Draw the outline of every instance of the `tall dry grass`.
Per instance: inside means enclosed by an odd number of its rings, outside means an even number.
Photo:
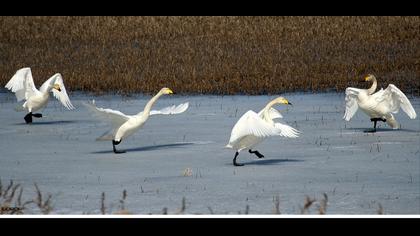
[[[359,81],[368,73],[376,74],[382,87],[392,82],[405,91],[419,96],[420,52],[420,17],[143,17],[12,17],[0,17],[0,81],[4,86],[18,68],[30,65],[37,85],[56,72],[62,73],[69,90],[92,91],[98,93],[114,91],[125,95],[133,92],[154,93],[164,85],[180,93],[235,94],[276,94],[288,91],[323,91],[333,89],[341,92],[348,86],[368,86]]]

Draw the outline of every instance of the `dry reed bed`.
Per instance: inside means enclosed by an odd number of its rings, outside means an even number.
[[[91,91],[96,93],[111,92],[126,94],[136,92],[153,93],[163,86],[172,87],[177,93],[233,94],[276,94],[288,91],[322,91],[331,90],[342,91],[348,86],[367,86],[359,81],[368,73],[374,73],[380,80],[380,87],[391,82],[409,93],[419,96],[420,90],[420,36],[420,17],[14,17],[0,17],[0,82],[5,85],[16,70],[25,66],[31,66],[37,85],[57,71],[62,73],[69,90]]]
[[[9,184],[4,185],[0,178],[0,215],[27,214],[49,214],[53,211],[52,199],[52,195],[48,193],[46,199],[36,183],[34,183],[35,191],[36,195],[34,199],[30,200],[24,200],[22,196],[23,188],[20,184],[16,184],[14,181],[10,180]],[[107,204],[105,192],[102,192],[100,200],[100,214],[120,214],[124,215],[139,214],[158,214],[167,215],[186,214],[187,202],[185,197],[182,198],[180,208],[170,211],[164,206],[161,213],[135,213],[129,210],[125,206],[128,194],[126,190],[123,190],[121,199],[118,202],[118,209],[116,210]],[[326,193],[324,193],[321,199],[312,198],[306,195],[303,205],[299,206],[300,210],[299,214],[318,214],[322,215],[327,213],[328,197]],[[282,214],[280,210],[280,200],[279,196],[273,197],[273,209],[271,214]],[[187,213],[190,214],[233,214],[228,212],[217,213],[210,207],[208,207],[209,213]],[[246,205],[244,212],[238,210],[237,214],[251,214],[249,205]],[[378,207],[377,214],[384,214],[384,210],[379,202]]]

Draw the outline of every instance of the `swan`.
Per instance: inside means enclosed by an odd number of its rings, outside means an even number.
[[[30,67],[24,67],[26,68],[19,69],[4,87],[15,93],[18,102],[25,100],[22,106],[16,109],[18,111],[28,110],[28,114],[24,118],[27,123],[32,123],[32,117],[36,117],[39,118],[43,115],[39,113],[31,113],[43,108],[47,105],[49,98],[49,93],[52,92],[55,98],[56,98],[61,102],[63,106],[70,110],[74,109],[66,91],[62,77],[60,73],[55,74],[42,84],[39,90],[35,87]]]
[[[391,127],[397,130],[400,126],[392,114],[398,113],[400,108],[408,115],[410,119],[416,119],[416,112],[408,99],[402,91],[394,85],[390,83],[386,89],[382,89],[375,93],[377,86],[377,81],[374,75],[370,74],[364,78],[366,82],[371,81],[373,82],[372,86],[368,89],[361,89],[349,87],[346,90],[346,95],[345,99],[346,105],[345,113],[343,119],[349,121],[354,115],[358,109],[358,107],[371,118],[371,121],[374,122],[374,128],[371,130],[367,130],[364,132],[376,132],[376,125],[378,121],[386,122]]]
[[[169,107],[164,108],[160,110],[150,110],[159,97],[163,95],[169,94],[173,94],[172,90],[168,88],[163,88],[145,105],[144,110],[135,115],[127,115],[121,112],[116,110],[100,108],[96,106],[94,100],[91,104],[87,103],[83,103],[93,114],[102,119],[111,123],[113,127],[95,140],[100,141],[112,141],[114,154],[125,153],[125,151],[120,150],[116,150],[115,145],[117,145],[124,139],[131,135],[143,126],[148,119],[152,115],[156,115],[160,114],[165,115],[182,113],[186,111],[190,103],[184,103],[177,106],[174,105]]]
[[[274,123],[273,119],[279,118],[283,117],[278,110],[271,107],[277,104],[283,104],[292,105],[288,100],[282,97],[278,97],[267,104],[258,114],[251,110],[247,111],[237,122],[234,126],[232,130],[229,142],[225,147],[234,149],[236,152],[233,161],[233,166],[244,166],[236,162],[239,152],[245,149],[248,149],[249,153],[255,154],[259,158],[263,158],[264,156],[256,150],[252,150],[254,147],[265,139],[271,136],[281,136],[291,138],[297,138],[300,132],[292,127],[281,123]]]

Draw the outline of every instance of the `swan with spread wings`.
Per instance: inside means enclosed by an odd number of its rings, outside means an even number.
[[[42,84],[39,91],[35,86],[30,67],[25,68],[19,69],[5,86],[8,89],[15,93],[18,102],[25,100],[22,106],[16,110],[19,111],[27,110],[28,114],[24,118],[27,123],[32,123],[32,117],[36,117],[38,118],[42,117],[42,113],[31,113],[39,110],[43,108],[47,105],[51,91],[53,93],[54,97],[58,99],[66,108],[70,110],[75,109],[71,102],[65,88],[64,84],[63,79],[60,73],[55,74]]]
[[[167,94],[173,94],[172,90],[168,88],[162,88],[145,106],[144,110],[135,115],[127,115],[119,111],[115,110],[96,107],[94,101],[91,103],[83,103],[94,115],[103,120],[109,122],[112,126],[112,128],[97,139],[99,141],[112,141],[113,149],[114,153],[125,153],[125,151],[119,150],[116,149],[115,145],[117,145],[124,139],[128,137],[134,133],[138,130],[143,126],[150,116],[155,115],[166,115],[183,113],[188,109],[189,103],[183,103],[177,106],[174,105],[169,107],[164,108],[160,110],[150,110],[160,96]]]
[[[376,132],[376,126],[378,121],[386,122],[392,129],[398,129],[400,126],[393,115],[398,113],[401,108],[411,119],[416,119],[416,112],[405,94],[393,84],[389,84],[386,89],[382,89],[375,93],[377,86],[377,81],[374,75],[368,75],[365,79],[366,82],[371,81],[373,82],[372,86],[368,89],[359,89],[350,87],[346,89],[346,98],[345,96],[346,108],[343,119],[348,121],[352,118],[359,108],[370,117],[372,122],[374,122],[374,126],[372,130],[367,130],[364,132]]]
[[[243,166],[243,164],[239,164],[236,160],[240,151],[248,149],[249,153],[255,154],[258,158],[262,158],[265,156],[256,150],[252,150],[253,148],[267,138],[273,136],[281,136],[291,138],[297,138],[300,132],[292,127],[281,123],[276,123],[272,120],[274,119],[283,117],[278,110],[271,107],[277,104],[284,104],[291,105],[291,103],[286,99],[282,97],[278,97],[270,102],[258,113],[251,110],[247,111],[237,122],[234,126],[232,130],[229,142],[225,147],[234,149],[236,152],[233,161],[233,166]]]

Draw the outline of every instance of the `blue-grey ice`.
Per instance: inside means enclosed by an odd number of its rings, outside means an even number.
[[[279,107],[286,123],[302,132],[299,138],[291,139],[272,137],[259,145],[258,150],[266,156],[262,160],[247,152],[241,153],[239,160],[246,166],[234,167],[231,162],[235,152],[225,148],[232,128],[240,116],[249,110],[257,111],[276,96],[174,96],[162,97],[153,107],[157,109],[171,105],[189,102],[190,106],[186,112],[171,116],[155,116],[150,118],[143,128],[118,146],[128,153],[117,155],[113,153],[111,142],[99,142],[94,140],[109,127],[106,123],[97,122],[81,104],[95,98],[97,106],[116,109],[128,114],[137,114],[152,96],[135,95],[127,98],[115,95],[99,96],[73,93],[69,95],[76,110],[68,111],[54,99],[42,112],[44,118],[35,118],[32,125],[25,124],[24,113],[15,112],[15,95],[4,90],[0,94],[0,149],[0,177],[4,184],[11,179],[23,185],[25,199],[35,197],[33,183],[36,182],[42,191],[53,195],[53,214],[100,214],[101,193],[105,192],[105,204],[109,213],[118,211],[123,190],[128,191],[124,207],[130,212],[136,214],[161,214],[165,207],[170,214],[178,211],[184,196],[186,201],[186,214],[231,214],[244,213],[248,205],[250,214],[272,214],[275,206],[275,199],[279,197],[279,209],[282,214],[299,214],[306,196],[320,200],[325,192],[328,197],[327,214],[376,214],[380,203],[385,214],[420,214],[420,119],[411,120],[402,112],[395,114],[402,128],[394,131],[384,123],[379,124],[377,133],[363,133],[373,125],[368,117],[359,111],[349,123],[342,119],[345,107],[343,93],[305,94],[283,94],[294,106],[285,108]],[[408,96],[416,112],[420,112],[420,98]],[[317,204],[310,208],[309,214],[318,214]]]

